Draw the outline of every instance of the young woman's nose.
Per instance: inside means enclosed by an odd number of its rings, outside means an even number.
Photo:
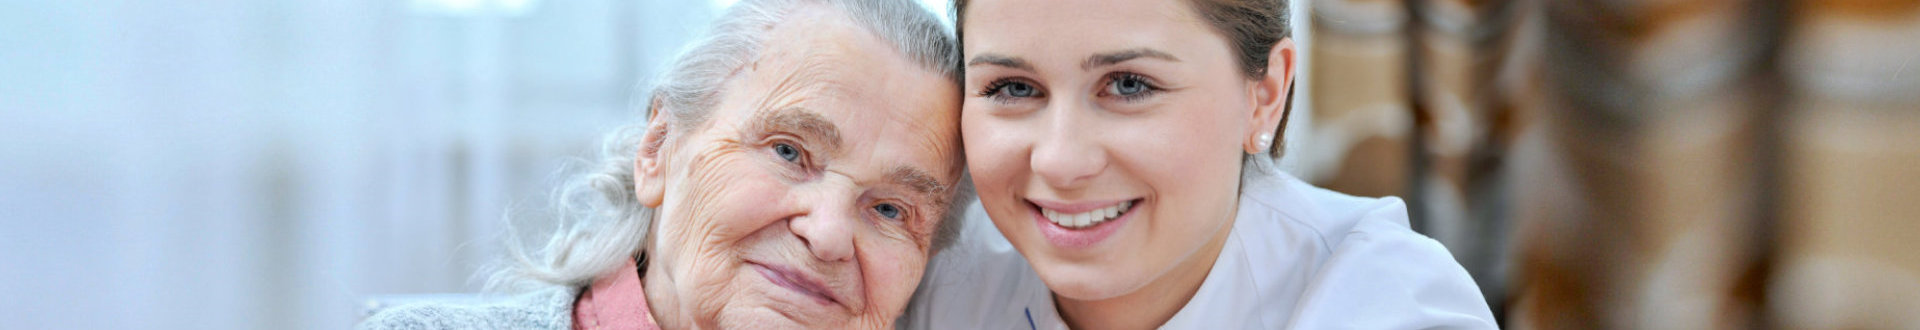
[[[1033,147],[1029,162],[1033,172],[1055,188],[1069,189],[1082,187],[1107,166],[1107,156],[1095,134],[1100,133],[1090,120],[1089,107],[1071,104],[1079,102],[1062,102],[1070,105],[1055,107],[1043,115],[1047,117],[1046,132],[1039,134],[1040,138]]]

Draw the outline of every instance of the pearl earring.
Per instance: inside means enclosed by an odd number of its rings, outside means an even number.
[[[1270,133],[1261,133],[1257,138],[1256,144],[1259,150],[1264,152],[1270,149],[1272,143],[1273,135]]]

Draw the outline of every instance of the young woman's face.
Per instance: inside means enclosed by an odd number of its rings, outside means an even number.
[[[1101,300],[1134,292],[1181,267],[1211,267],[1211,258],[1196,258],[1206,245],[1223,241],[1236,206],[1244,143],[1252,133],[1254,86],[1235,61],[1233,48],[1183,1],[1115,0],[1034,1],[978,0],[969,4],[964,25],[965,95],[961,120],[964,147],[981,201],[997,227],[1029,261],[1055,294],[1078,300]]]

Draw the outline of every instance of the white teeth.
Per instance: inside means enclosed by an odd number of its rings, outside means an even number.
[[[1042,208],[1040,213],[1050,221],[1061,226],[1071,228],[1082,228],[1110,220],[1126,212],[1131,206],[1131,201],[1125,201],[1113,206],[1075,214],[1066,214],[1054,210]]]

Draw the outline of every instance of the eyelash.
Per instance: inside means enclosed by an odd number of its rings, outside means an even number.
[[[1100,88],[1098,94],[1102,96],[1115,96],[1126,102],[1136,102],[1155,95],[1166,90],[1146,77],[1132,72],[1116,72],[1107,76]],[[1008,95],[1003,91],[1007,87],[1014,84],[1025,84],[1032,86],[1033,84],[1012,78],[1002,78],[989,83],[977,96],[986,97],[1002,103],[1010,103],[1015,98],[1037,98],[1044,97],[1047,93],[1037,90],[1038,86],[1033,86],[1036,90],[1033,96],[1017,97]],[[1137,81],[1143,85],[1144,90],[1138,93],[1129,95],[1113,95],[1107,91],[1114,84],[1124,80],[1130,80]]]
[[[1127,72],[1118,72],[1108,75],[1101,87],[1100,94],[1107,95],[1108,88],[1123,80],[1131,80],[1138,81],[1144,89],[1138,93],[1130,95],[1117,95],[1122,101],[1129,102],[1135,102],[1157,94],[1165,90],[1146,77],[1135,73]]]
[[[1014,78],[1002,78],[991,82],[980,92],[978,96],[987,97],[995,101],[1006,103],[1012,102],[1014,98],[1035,98],[1044,97],[1046,93],[1039,90],[1037,85]],[[1014,84],[1025,84],[1035,89],[1034,96],[1018,97],[1007,95],[1003,90],[1007,87]]]

